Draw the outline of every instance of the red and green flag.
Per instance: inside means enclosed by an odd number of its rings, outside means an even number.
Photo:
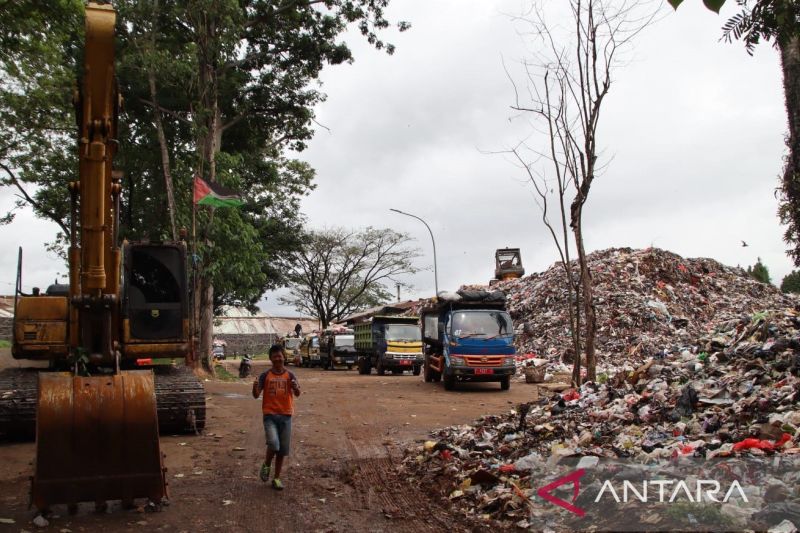
[[[236,207],[242,205],[243,203],[240,193],[222,186],[216,183],[208,183],[199,177],[195,176],[194,181],[194,204],[205,205],[216,207]]]

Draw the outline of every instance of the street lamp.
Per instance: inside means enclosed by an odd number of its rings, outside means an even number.
[[[430,227],[423,219],[417,216],[394,208],[390,208],[390,212],[391,211],[414,218],[420,221],[425,225],[428,230],[430,234],[433,246],[434,269],[435,285],[435,295],[438,299],[438,276],[436,254],[436,250],[434,237]]]

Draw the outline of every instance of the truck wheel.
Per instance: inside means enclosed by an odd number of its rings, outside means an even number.
[[[511,377],[509,376],[505,376],[501,379],[500,383],[501,385],[501,390],[509,390],[510,388],[510,381]]]
[[[418,376],[420,375],[421,371],[421,367],[418,365],[413,367],[413,375]]]
[[[455,384],[455,376],[451,375],[445,375],[443,378],[445,390],[450,391],[454,390]]]
[[[377,374],[380,376],[384,376],[385,374],[385,370],[383,365],[381,361],[379,361],[377,365]]]

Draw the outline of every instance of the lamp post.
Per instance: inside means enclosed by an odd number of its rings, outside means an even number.
[[[428,230],[430,234],[433,246],[434,269],[435,285],[435,295],[438,299],[438,273],[437,266],[436,253],[435,240],[431,229],[427,223],[421,218],[417,216],[394,208],[390,208],[390,212],[391,211],[414,218],[422,222]]]

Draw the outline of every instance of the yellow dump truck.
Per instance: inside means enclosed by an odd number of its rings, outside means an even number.
[[[358,358],[358,368],[360,374],[370,374],[373,366],[381,376],[388,370],[395,374],[399,374],[407,370],[411,370],[415,376],[420,374],[423,362],[422,343],[418,317],[388,316],[374,316],[366,321],[355,325],[355,345]]]

